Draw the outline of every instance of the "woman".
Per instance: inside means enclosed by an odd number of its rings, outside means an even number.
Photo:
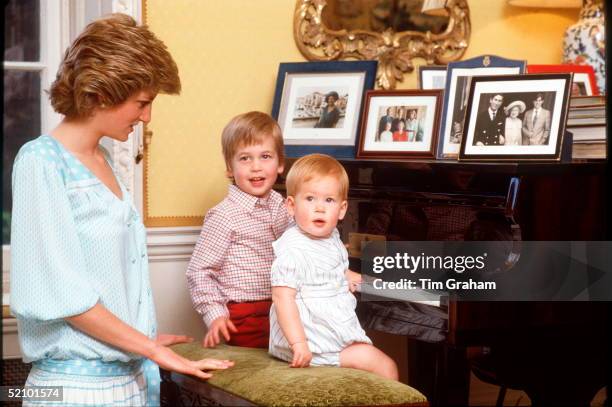
[[[393,133],[391,132],[392,122],[389,121],[385,123],[385,125],[384,130],[380,133],[378,141],[383,142],[392,142],[393,140]]]
[[[180,82],[176,65],[163,43],[145,27],[139,25],[129,16],[117,14],[90,24],[68,49],[49,93],[53,108],[65,117],[56,128],[23,146],[15,160],[13,176],[13,194],[11,292],[11,310],[19,321],[19,339],[25,362],[34,362],[27,381],[28,386],[63,386],[63,403],[71,405],[159,405],[159,370],[155,364],[169,370],[193,375],[203,379],[211,377],[201,369],[225,369],[233,362],[208,359],[190,362],[165,346],[192,340],[183,336],[157,335],[154,308],[149,279],[145,229],[126,189],[119,181],[106,154],[98,144],[102,136],[125,142],[139,121],[147,123],[151,117],[151,105],[158,92],[176,94],[180,92]]]
[[[499,144],[508,145],[522,145],[522,120],[518,116],[526,111],[526,106],[524,102],[520,101],[514,101],[504,108],[504,111],[507,117],[505,120],[504,142]]]
[[[418,110],[414,109],[409,110],[408,118],[406,122],[406,130],[408,134],[408,141],[413,142],[418,141],[422,141],[422,129],[418,120],[417,119],[417,111]]]
[[[334,128],[339,120],[340,116],[340,111],[335,105],[339,98],[338,92],[332,91],[325,96],[326,107],[321,109],[321,114],[319,120],[315,126],[315,128]]]
[[[408,141],[408,134],[406,130],[404,129],[405,125],[405,123],[401,118],[397,123],[397,129],[393,134],[393,141],[396,142],[401,142]]]

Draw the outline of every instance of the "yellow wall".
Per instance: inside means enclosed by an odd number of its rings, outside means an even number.
[[[230,118],[239,113],[251,110],[270,112],[279,62],[305,61],[294,44],[292,29],[295,0],[172,0],[143,0],[145,4],[145,20],[156,34],[167,44],[178,64],[184,89],[180,96],[159,96],[154,106],[153,120],[148,127],[154,134],[147,159],[146,204],[148,226],[178,224],[199,224],[201,216],[225,195],[227,185],[219,141],[221,129]],[[507,6],[504,0],[470,0],[472,31],[469,47],[464,59],[487,53],[515,59],[525,59],[531,63],[560,63],[562,38],[565,28],[577,20],[578,11],[541,11]],[[406,76],[398,88],[416,88],[416,74]]]

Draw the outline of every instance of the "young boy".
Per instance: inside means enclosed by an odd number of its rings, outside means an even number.
[[[228,344],[240,346],[267,348],[269,339],[269,313],[271,302],[270,270],[274,257],[272,242],[281,236],[289,224],[289,216],[282,196],[272,189],[278,175],[283,172],[284,148],[280,127],[269,115],[259,112],[249,112],[235,117],[227,124],[222,133],[222,147],[228,176],[233,182],[225,199],[207,213],[187,271],[188,286],[195,309],[202,317],[209,330],[203,341],[203,347],[215,347],[223,336]]]
[[[348,268],[348,254],[336,228],[338,222],[346,215],[349,184],[347,173],[340,163],[332,157],[321,154],[309,154],[294,162],[286,178],[288,210],[295,220],[295,225],[287,229],[280,239],[272,244],[276,257],[272,265],[271,278],[273,304],[270,316],[271,321],[270,354],[291,363],[291,367],[305,367],[311,365],[341,366],[369,371],[393,380],[398,380],[397,366],[394,361],[374,346],[362,328],[355,313],[356,299],[350,292],[349,284],[345,281]]]

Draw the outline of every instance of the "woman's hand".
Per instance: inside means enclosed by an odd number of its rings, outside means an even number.
[[[290,365],[292,367],[300,368],[309,366],[312,359],[312,354],[308,347],[307,342],[297,342],[299,343],[294,343],[291,347],[293,351],[293,357],[292,361]]]
[[[164,346],[158,345],[149,357],[163,369],[173,371],[180,373],[192,375],[202,379],[208,379],[213,375],[202,371],[203,370],[215,370],[226,369],[234,365],[234,361],[213,359],[203,359],[195,361],[192,361],[177,354],[170,349]]]
[[[155,340],[158,345],[165,346],[170,346],[176,344],[193,342],[194,338],[184,335],[163,334],[159,334]]]
[[[97,303],[90,309],[80,314],[66,318],[69,323],[81,331],[99,340],[114,346],[126,352],[132,352],[148,358],[152,360],[164,369],[192,375],[205,380],[212,375],[201,370],[225,369],[235,364],[228,360],[205,359],[197,361],[191,361],[182,357],[163,345],[188,341],[189,337],[177,335],[160,335],[156,340],[152,340],[139,331],[128,325],[113,314],[101,304]]]

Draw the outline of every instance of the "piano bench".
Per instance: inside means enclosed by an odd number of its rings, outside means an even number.
[[[290,368],[286,362],[278,360],[270,356],[265,349],[248,348],[220,345],[213,349],[202,348],[200,342],[176,345],[171,348],[182,356],[192,360],[207,358],[229,359],[235,361],[235,366],[226,370],[214,371],[211,379],[204,381],[191,376],[162,370],[162,406],[202,405],[263,406],[288,406],[292,405],[309,406],[429,406],[426,397],[416,390],[402,383],[382,378],[371,373],[354,369],[331,367]]]

